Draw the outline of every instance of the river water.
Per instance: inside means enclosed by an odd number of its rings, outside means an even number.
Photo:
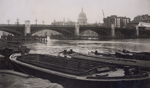
[[[72,49],[77,52],[85,54],[89,54],[87,53],[93,51],[97,50],[98,52],[105,53],[115,53],[115,51],[120,50],[126,49],[132,51],[146,52],[150,52],[150,39],[128,39],[112,40],[106,41],[90,40],[52,40],[50,38],[46,44],[44,43],[31,43],[33,44],[28,43],[24,44],[28,47],[31,48],[30,54],[31,53],[35,53],[46,54],[50,54],[57,55],[57,54],[65,49],[68,50]]]

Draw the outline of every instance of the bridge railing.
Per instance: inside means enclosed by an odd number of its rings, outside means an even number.
[[[80,25],[80,27],[107,27],[109,26],[105,26],[93,25]]]
[[[43,24],[45,25],[41,24],[36,24],[38,25],[34,24],[31,24],[31,26],[37,27],[35,26],[40,27],[44,27],[42,26],[47,27],[75,27],[75,25],[49,25]]]
[[[24,26],[26,24],[0,24],[0,26]]]
[[[75,27],[75,25],[56,25],[42,24],[29,24],[32,26],[37,27],[35,26],[40,27],[44,27],[42,26],[47,27]],[[25,24],[0,24],[0,26],[25,26]],[[106,26],[92,25],[78,25],[81,27],[106,27]]]
[[[31,24],[31,27],[61,27],[59,28],[64,27],[74,27],[75,29],[75,25],[53,25],[43,24],[45,25],[41,24],[36,24],[38,25],[34,24]],[[0,24],[0,27],[25,27],[25,24]],[[84,27],[89,28],[93,27],[98,28],[111,28],[107,26],[91,25],[80,25],[80,27]]]

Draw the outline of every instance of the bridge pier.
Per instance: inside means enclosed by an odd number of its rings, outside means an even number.
[[[111,24],[111,37],[115,37],[115,25],[113,24]]]
[[[25,25],[24,36],[25,36],[30,33],[31,33],[31,28],[30,21],[28,19],[26,22],[25,20]]]
[[[136,26],[136,36],[139,37],[139,28],[140,27]]]
[[[75,36],[79,36],[79,32],[80,28],[79,30],[80,27],[78,23],[76,23],[75,26],[75,30],[74,34]]]

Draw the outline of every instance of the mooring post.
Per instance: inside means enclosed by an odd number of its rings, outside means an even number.
[[[136,36],[139,37],[139,28],[140,27],[136,26]]]

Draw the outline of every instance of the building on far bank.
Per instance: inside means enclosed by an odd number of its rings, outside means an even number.
[[[119,17],[116,15],[110,15],[112,16],[108,16],[108,17],[103,19],[105,27],[106,26],[112,27],[110,26],[113,24],[116,26],[114,27],[121,28],[126,28],[128,23],[130,23],[130,18],[126,17]]]
[[[132,20],[129,24],[129,27],[133,28],[139,24],[139,22],[143,22],[150,23],[150,15],[146,14],[144,15],[139,15],[135,17],[134,16],[133,22]]]
[[[78,17],[77,21],[79,24],[80,25],[87,25],[87,20],[86,15],[83,11],[83,7],[82,10]]]
[[[75,22],[72,21],[68,19],[67,21],[63,20],[64,21],[55,21],[55,20],[50,24],[53,25],[75,25]]]

